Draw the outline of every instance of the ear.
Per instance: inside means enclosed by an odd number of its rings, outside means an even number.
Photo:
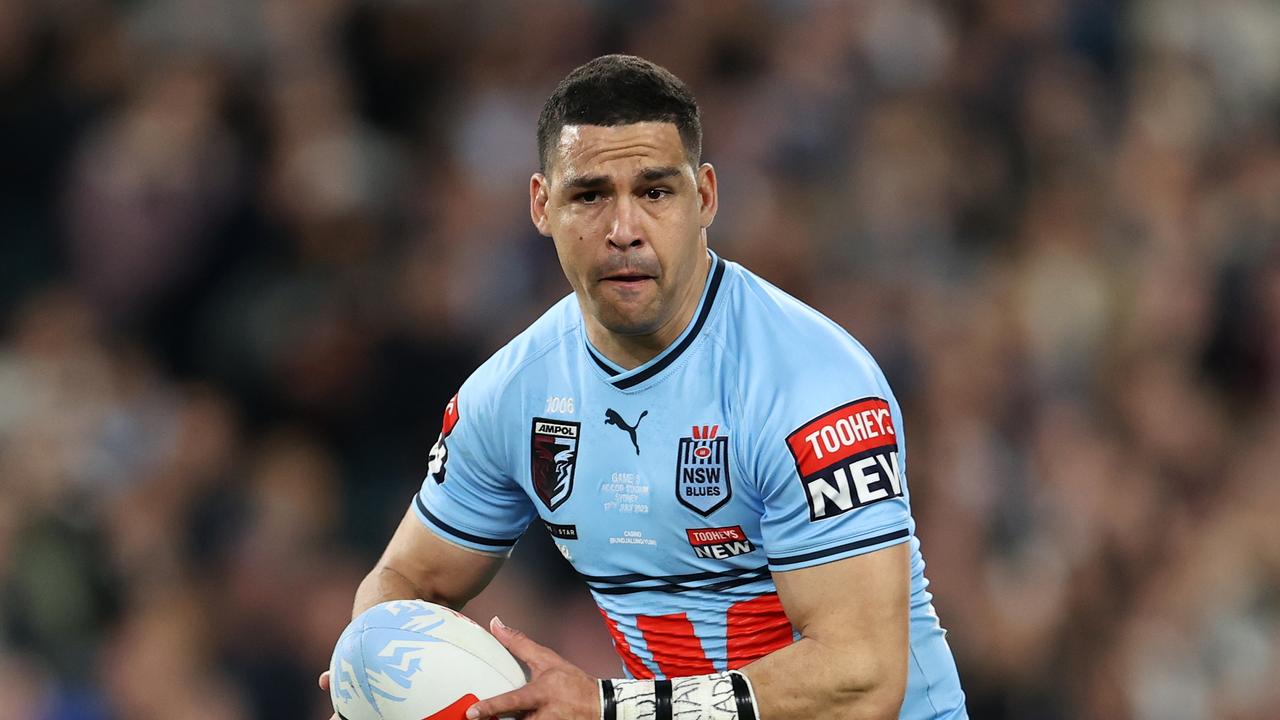
[[[549,182],[546,176],[541,173],[536,173],[531,176],[529,189],[530,195],[530,211],[532,221],[539,233],[547,237],[551,237],[550,224],[546,209],[549,199]]]
[[[703,229],[710,227],[714,220],[718,207],[717,179],[714,167],[708,163],[703,163],[697,169],[697,186],[700,208],[700,224]]]

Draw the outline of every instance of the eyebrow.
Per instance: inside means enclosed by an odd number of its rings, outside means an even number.
[[[604,175],[583,175],[579,176],[573,176],[565,181],[565,187],[571,189],[585,189],[598,187],[609,184],[609,178]]]
[[[673,166],[664,166],[660,167],[654,167],[644,168],[638,175],[639,178],[647,182],[654,182],[682,174],[680,168]]]
[[[596,174],[569,177],[565,182],[565,187],[571,190],[595,188],[608,185],[611,180],[607,175]],[[681,175],[681,169],[676,166],[645,167],[635,175],[641,181],[650,183]]]

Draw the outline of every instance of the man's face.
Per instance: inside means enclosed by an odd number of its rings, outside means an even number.
[[[650,335],[669,330],[696,306],[707,270],[705,229],[716,215],[715,171],[707,163],[695,170],[687,157],[676,126],[671,123],[645,122],[609,127],[589,125],[565,126],[548,164],[547,175],[535,174],[530,183],[531,213],[538,231],[553,238],[560,262],[585,312],[611,333],[628,336]]]

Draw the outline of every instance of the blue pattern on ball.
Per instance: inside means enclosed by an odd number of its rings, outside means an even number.
[[[411,686],[411,679],[422,667],[422,658],[408,656],[419,648],[401,646],[392,649],[389,655],[382,655],[396,642],[446,642],[431,633],[446,622],[437,609],[420,601],[391,601],[366,610],[350,626],[340,642],[355,641],[355,647],[343,646],[343,654],[352,659],[352,665],[356,667],[360,686],[370,700],[377,699],[398,703],[407,699],[407,691]],[[387,687],[375,687],[369,680],[369,674],[379,672],[406,693],[400,694]],[[341,696],[345,699],[351,698],[349,693]]]

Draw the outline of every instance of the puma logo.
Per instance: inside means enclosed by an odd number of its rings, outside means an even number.
[[[640,423],[647,414],[647,410],[642,412],[634,425],[629,425],[621,416],[618,412],[610,408],[606,409],[605,422],[606,425],[612,425],[628,433],[638,456],[640,452],[637,439],[637,429]]]

